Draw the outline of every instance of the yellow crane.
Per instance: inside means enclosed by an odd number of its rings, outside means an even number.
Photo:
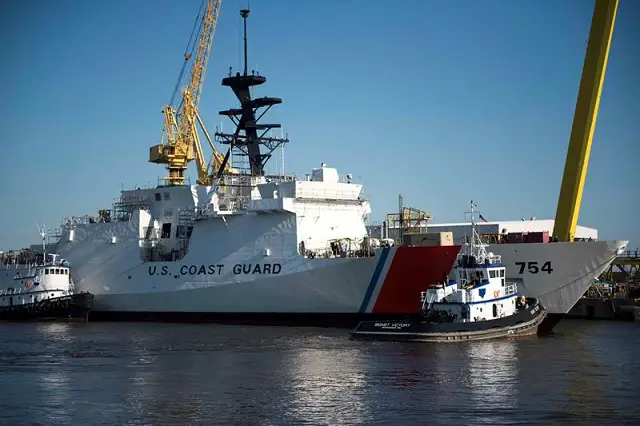
[[[578,96],[559,198],[553,233],[560,241],[573,241],[577,224],[593,137],[612,36],[618,4],[618,0],[595,0],[595,5],[579,91]]]
[[[198,173],[198,183],[204,185],[211,185],[214,179],[213,175],[223,163],[224,157],[215,147],[199,113],[198,108],[204,80],[205,73],[209,58],[222,0],[208,0],[202,19],[197,44],[197,50],[192,65],[188,85],[182,89],[182,99],[176,110],[171,104],[163,108],[164,120],[164,126],[161,143],[150,148],[149,162],[160,164],[166,164],[170,175],[164,179],[170,185],[182,185],[185,181],[185,174],[189,162],[195,159]],[[205,159],[196,123],[198,123],[206,138],[213,153],[210,164]],[[239,173],[226,164],[224,170],[226,174]],[[187,51],[185,55],[185,65],[190,60],[192,55]]]

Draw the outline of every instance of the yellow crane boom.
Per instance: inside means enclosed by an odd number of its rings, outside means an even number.
[[[208,0],[203,16],[197,43],[197,49],[194,57],[188,84],[182,91],[182,98],[177,110],[171,104],[163,109],[164,119],[163,139],[161,143],[150,148],[149,161],[158,164],[167,164],[169,175],[165,179],[169,185],[182,185],[185,181],[185,173],[189,162],[195,159],[198,173],[198,184],[211,185],[213,171],[209,174],[209,166],[204,156],[196,124],[199,124],[213,152],[212,167],[220,167],[224,158],[217,150],[199,114],[198,107],[203,86],[206,69],[208,63],[222,0]],[[190,61],[191,53],[185,53],[185,61]],[[230,173],[237,172],[226,166],[225,171]]]
[[[578,96],[559,198],[554,226],[553,235],[561,241],[573,241],[577,224],[592,142],[607,63],[617,9],[618,0],[596,0]]]

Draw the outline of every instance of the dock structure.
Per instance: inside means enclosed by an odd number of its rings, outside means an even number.
[[[604,281],[634,283],[640,285],[640,249],[634,250],[627,250],[616,258],[605,272],[601,275],[600,279]]]
[[[640,249],[626,251],[619,255],[599,278],[599,282],[594,283],[591,287],[569,312],[568,317],[593,319],[640,320]]]

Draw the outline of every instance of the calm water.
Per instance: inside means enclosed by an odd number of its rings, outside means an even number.
[[[349,341],[346,330],[290,328],[127,323],[49,324],[0,324],[0,425],[67,424],[72,425],[123,424],[439,424],[640,424],[640,324],[581,321],[561,322],[554,338],[443,345],[364,342]]]

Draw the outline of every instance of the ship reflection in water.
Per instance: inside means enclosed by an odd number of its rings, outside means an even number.
[[[470,409],[482,420],[490,423],[499,424],[508,423],[512,412],[518,405],[518,375],[519,371],[518,342],[511,340],[496,340],[469,344],[464,347],[467,355],[470,397]]]
[[[361,348],[352,348],[341,350],[333,348],[303,348],[292,351],[289,359],[285,361],[291,364],[286,379],[283,384],[289,396],[285,399],[286,423],[296,424],[307,419],[334,425],[340,424],[347,418],[350,423],[361,424],[372,418],[374,410],[370,398],[366,398],[368,383],[367,379],[369,367],[362,362],[363,352]]]
[[[49,347],[67,347],[74,343],[74,336],[68,324],[62,323],[42,323],[35,326],[32,347],[35,353],[24,360],[29,364],[17,368],[29,371],[33,368],[39,373],[39,379],[32,383],[23,383],[25,390],[31,385],[37,386],[37,394],[48,395],[42,407],[44,416],[51,423],[59,424],[71,420],[69,411],[73,387],[70,375],[67,368],[49,368],[59,363],[59,359],[67,355],[56,350],[38,353],[39,341],[47,342]],[[7,386],[2,386],[5,391],[13,387]],[[28,397],[25,401],[30,401],[32,397]]]
[[[394,424],[433,424],[540,424],[639,423],[636,396],[640,390],[635,374],[640,370],[640,329],[637,324],[566,321],[554,338],[438,345],[350,341],[345,330],[195,325],[100,323],[76,324],[0,324],[0,424],[369,424],[379,422]]]

